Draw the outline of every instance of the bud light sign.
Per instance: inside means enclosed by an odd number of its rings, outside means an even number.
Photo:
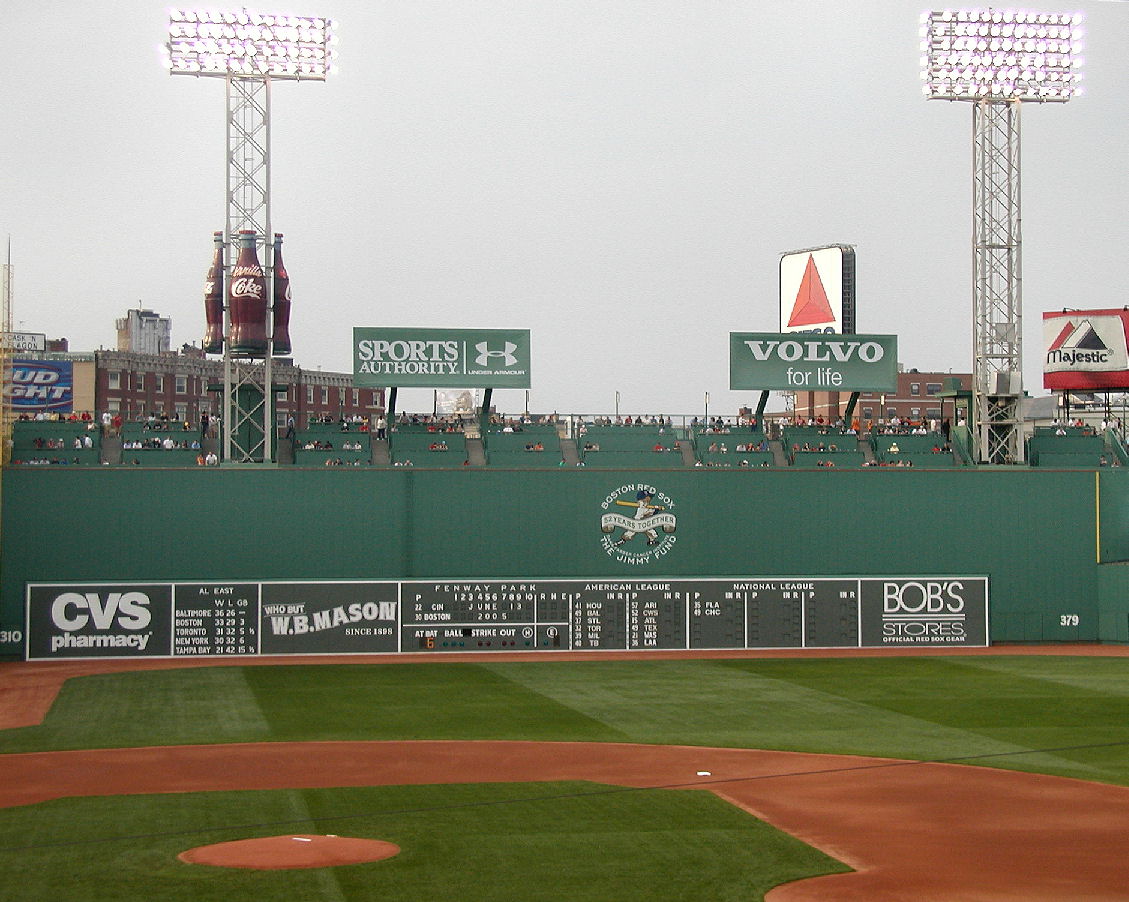
[[[71,361],[14,360],[12,367],[12,376],[9,395],[13,407],[17,413],[46,411],[57,412],[70,412],[73,408],[73,365]]]
[[[860,591],[861,646],[988,646],[988,582],[986,577],[931,577],[862,579]]]

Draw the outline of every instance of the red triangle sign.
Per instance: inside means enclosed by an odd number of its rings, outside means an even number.
[[[1051,344],[1048,349],[1049,351],[1059,349],[1075,330],[1074,324],[1068,321],[1067,324],[1061,331],[1057,337]]]
[[[812,255],[809,256],[805,270],[787,326],[792,327],[833,323],[835,318]]]

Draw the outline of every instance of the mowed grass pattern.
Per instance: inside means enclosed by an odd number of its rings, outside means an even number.
[[[171,902],[229,902],[233,899],[411,902],[421,899],[452,899],[497,902],[517,900],[741,900],[758,899],[775,884],[847,868],[706,792],[615,789],[587,783],[538,783],[303,790],[70,799],[0,812],[0,860],[4,867],[5,902],[136,900]],[[182,864],[176,854],[195,845],[286,833],[335,834],[377,838],[400,845],[402,854],[382,862],[329,869],[256,872]]]
[[[622,742],[760,748],[968,762],[1129,785],[1129,658],[1003,657],[579,661],[512,662],[490,657],[476,663],[364,661],[349,665],[197,668],[107,675],[69,681],[43,725],[0,732],[0,752],[193,743],[322,740],[468,739]],[[758,899],[774,884],[843,867],[705,792],[614,789],[586,784],[531,784],[499,786],[387,787],[75,799],[0,811],[0,855],[6,899],[125,900],[302,900],[349,902],[447,897],[463,900],[595,900]],[[387,862],[307,872],[250,873],[182,865],[174,854],[196,844],[288,832],[338,833],[390,840],[405,846],[404,854]]]
[[[42,726],[0,732],[0,752],[193,743],[320,740],[465,739],[626,742],[778,749],[934,760],[957,759],[1129,785],[1129,725],[1129,659],[1119,658],[993,656],[971,658],[898,658],[570,661],[453,663],[358,662],[350,665],[201,668],[108,675],[69,681]]]

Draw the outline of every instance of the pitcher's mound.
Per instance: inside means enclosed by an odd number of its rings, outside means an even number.
[[[232,841],[189,849],[179,854],[178,858],[186,863],[249,869],[291,869],[329,867],[377,861],[394,856],[401,851],[397,845],[381,841],[330,835],[289,835]]]

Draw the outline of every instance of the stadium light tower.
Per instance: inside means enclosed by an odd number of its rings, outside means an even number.
[[[274,277],[270,188],[270,91],[272,81],[325,80],[334,65],[335,22],[323,17],[262,14],[245,9],[219,12],[173,9],[170,13],[165,62],[171,74],[225,79],[227,87],[227,163],[225,243],[228,249],[226,269],[228,276],[238,255],[237,241],[240,231],[253,231],[270,287]],[[224,342],[224,395],[223,436],[225,459],[242,462],[271,461],[274,429],[272,291],[268,290],[266,321],[267,348],[261,367],[251,359],[233,356],[230,340]],[[230,318],[225,310],[225,337],[230,335]]]
[[[971,11],[935,11],[922,13],[922,76],[926,98],[973,103],[973,409],[970,416],[981,462],[997,464],[1024,460],[1019,404],[1022,393],[1022,323],[1020,205],[1020,107],[1023,102],[1065,102],[1081,93],[1082,15],[979,9]]]

